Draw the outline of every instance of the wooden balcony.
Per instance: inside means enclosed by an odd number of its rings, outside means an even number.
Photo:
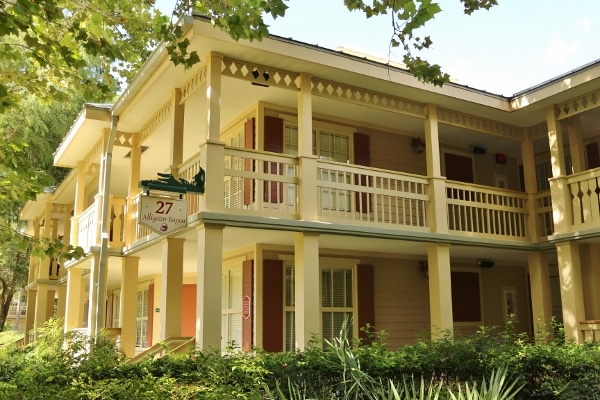
[[[100,228],[101,221],[99,217],[101,210],[101,203],[97,197],[97,201],[85,210],[81,215],[77,217],[78,221],[78,232],[76,245],[82,247],[85,251],[89,251],[90,247],[100,245]],[[109,204],[109,209],[110,215],[109,246],[114,247],[121,247],[125,244],[124,231],[124,223],[126,199],[111,196]]]

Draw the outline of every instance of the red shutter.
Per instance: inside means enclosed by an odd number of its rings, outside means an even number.
[[[370,150],[369,135],[358,133],[354,133],[353,137],[354,157],[354,164],[364,166],[370,166]],[[368,213],[371,209],[371,197],[369,193],[363,193],[357,192],[355,198],[357,210],[363,213]],[[365,175],[355,175],[355,185],[368,187],[372,187],[372,179]]]
[[[184,284],[182,287],[182,292],[181,335],[185,337],[191,337],[195,336],[196,326],[196,310],[197,288],[196,284]]]
[[[283,119],[269,116],[265,116],[264,125],[264,150],[266,151],[278,153],[283,153],[284,146],[284,142],[283,127],[284,129]],[[264,196],[263,200],[266,202],[277,203],[283,202],[283,183],[271,182],[264,182]],[[267,173],[282,175],[284,174],[284,168],[283,164],[271,162],[264,162],[264,172]]]
[[[152,335],[153,331],[154,307],[154,284],[150,284],[148,292],[148,317],[147,346],[151,348],[153,341]]]
[[[283,261],[279,260],[263,260],[263,349],[270,352],[278,352],[283,351],[283,323],[284,325],[283,316],[283,297],[284,293],[283,282]]]
[[[374,295],[375,291],[374,284],[374,267],[370,265],[361,264],[357,266],[357,297],[358,319],[359,328],[365,327],[368,323],[372,328],[375,324],[375,304]],[[359,336],[363,340],[367,340],[367,335],[361,330]]]
[[[242,277],[242,287],[243,307],[249,309],[243,310],[242,329],[242,350],[247,351],[251,350],[253,342],[253,325],[254,319],[253,308],[254,304],[253,297],[253,260],[247,260],[243,262]]]
[[[255,118],[250,118],[245,122],[244,127],[245,138],[244,143],[244,148],[249,149],[254,149],[255,131]],[[244,205],[250,205],[253,201],[253,181],[249,178],[244,178]],[[248,158],[244,160],[244,171],[253,171],[252,163],[251,159]]]

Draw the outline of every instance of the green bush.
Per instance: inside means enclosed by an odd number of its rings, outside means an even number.
[[[511,323],[502,330],[486,328],[472,336],[451,338],[449,334],[440,340],[421,340],[392,352],[385,345],[385,332],[374,332],[368,328],[369,339],[363,343],[347,341],[344,336],[325,345],[315,339],[306,351],[267,353],[256,348],[250,355],[232,347],[227,354],[211,351],[200,351],[185,355],[170,355],[156,360],[148,359],[136,364],[128,364],[111,339],[101,335],[94,341],[77,334],[64,334],[61,321],[52,321],[39,331],[41,337],[35,343],[22,347],[11,345],[0,346],[0,399],[246,399],[256,400],[277,399],[406,399],[487,399],[499,392],[513,394],[520,388],[515,399],[542,399],[579,400],[598,399],[600,391],[600,343],[577,345],[559,340],[536,346],[526,336],[515,334]],[[503,386],[497,382],[502,377]]]

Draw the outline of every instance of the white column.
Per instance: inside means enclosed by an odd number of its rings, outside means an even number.
[[[437,108],[433,105],[428,105],[428,113],[424,123],[425,137],[427,173],[430,184],[428,190],[430,200],[428,206],[429,224],[433,232],[448,233],[446,194],[445,183],[446,179],[441,174],[441,167],[438,126]]]
[[[216,226],[204,224],[198,231],[198,255],[197,278],[196,336],[196,347],[205,350],[213,348],[217,349],[221,348],[221,297],[223,234],[223,226]]]
[[[303,232],[295,234],[295,320],[296,348],[303,350],[308,346],[310,340],[313,335],[321,336],[320,284],[319,261],[319,234]]]
[[[562,303],[563,321],[565,332],[565,336],[567,340],[574,340],[577,344],[583,341],[582,333],[579,329],[579,322],[585,319],[585,312],[583,296],[583,289],[581,277],[580,258],[578,245],[574,242],[563,242],[556,244],[557,249],[561,296]]]
[[[163,242],[162,259],[162,286],[160,312],[161,331],[159,340],[161,341],[169,337],[181,337],[182,309],[183,266],[184,239],[174,238],[168,238]]]
[[[450,246],[443,244],[427,244],[428,256],[429,286],[430,312],[432,338],[440,338],[444,336],[444,331],[453,331],[453,320],[450,261]]]

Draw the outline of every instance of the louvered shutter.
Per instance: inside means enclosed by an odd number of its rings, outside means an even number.
[[[375,302],[374,295],[375,291],[374,286],[374,267],[371,265],[359,264],[357,267],[357,302],[358,320],[359,328],[365,327],[368,323],[371,327],[375,325]],[[367,335],[362,331],[359,332],[359,337],[364,340],[368,339]]]
[[[264,125],[264,150],[269,152],[282,153],[284,148],[283,119],[269,116],[265,116]],[[283,202],[283,183],[271,182],[266,181],[264,184],[263,200],[266,202],[279,203]],[[284,165],[279,163],[270,162],[264,161],[264,172],[267,173],[282,175],[284,174]]]
[[[283,261],[279,260],[263,260],[263,349],[270,352],[279,352],[283,350]]]
[[[253,343],[253,323],[254,317],[253,308],[254,304],[253,297],[253,260],[247,260],[243,262],[242,293],[243,298],[242,313],[244,313],[244,307],[248,307],[247,313],[247,317],[243,315],[242,328],[242,349],[245,351],[250,351]]]
[[[369,135],[358,133],[354,133],[353,137],[354,153],[354,163],[357,165],[370,166],[370,152]],[[363,193],[357,192],[355,198],[357,210],[363,213],[369,213],[371,210],[371,195],[368,193]],[[370,176],[356,174],[355,177],[355,185],[366,187],[372,187],[373,182]]]

